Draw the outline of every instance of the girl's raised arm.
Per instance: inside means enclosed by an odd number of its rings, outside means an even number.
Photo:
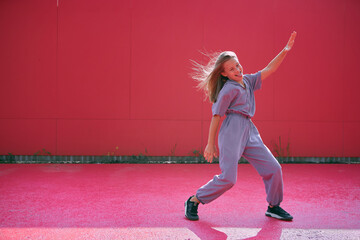
[[[286,46],[262,71],[261,69],[261,78],[262,80],[266,78],[274,72],[275,72],[282,62],[286,55],[288,51],[290,51],[294,44],[294,43],[296,36],[297,33],[294,31],[291,35]]]

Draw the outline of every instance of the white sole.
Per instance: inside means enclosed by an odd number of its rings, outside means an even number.
[[[184,205],[185,207],[185,217],[188,217],[186,216],[187,210],[187,206],[186,202],[187,204],[187,200]]]
[[[281,220],[291,221],[293,219],[287,219],[280,216],[276,214],[268,212],[265,213],[266,216],[275,218]]]

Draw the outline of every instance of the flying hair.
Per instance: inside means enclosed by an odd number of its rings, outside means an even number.
[[[193,72],[191,76],[194,80],[198,82],[197,88],[205,92],[206,97],[209,97],[210,102],[215,103],[217,100],[218,95],[228,78],[223,76],[221,73],[225,70],[223,64],[227,61],[231,59],[236,59],[238,62],[238,59],[235,53],[231,51],[227,51],[223,52],[216,52],[211,54],[201,53],[209,58],[209,62],[205,65],[192,60],[191,61],[193,65]]]

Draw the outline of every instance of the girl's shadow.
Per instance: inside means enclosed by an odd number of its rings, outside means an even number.
[[[205,221],[202,220],[200,221],[189,222],[188,226],[187,226],[189,230],[190,230],[194,233],[202,240],[225,240],[227,239],[227,235],[223,232],[215,230],[211,224]]]
[[[245,239],[248,240],[264,240],[269,239],[274,240],[278,240],[281,238],[282,232],[282,222],[278,220],[268,218],[265,222],[261,229],[256,236],[248,238]]]
[[[201,220],[202,221],[190,222],[187,226],[189,230],[196,234],[201,240],[225,240],[229,237],[225,233],[214,229],[214,225],[208,222]],[[282,230],[282,223],[278,220],[268,218],[263,224],[260,231],[258,232],[256,236],[248,238],[242,238],[240,237],[235,239],[254,240],[278,240],[281,238]]]

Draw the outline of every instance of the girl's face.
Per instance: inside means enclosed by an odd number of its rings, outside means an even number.
[[[243,76],[243,69],[239,62],[234,58],[231,59],[223,63],[223,67],[224,69],[222,73],[221,73],[224,77],[228,77],[230,79],[238,82],[242,82]]]

